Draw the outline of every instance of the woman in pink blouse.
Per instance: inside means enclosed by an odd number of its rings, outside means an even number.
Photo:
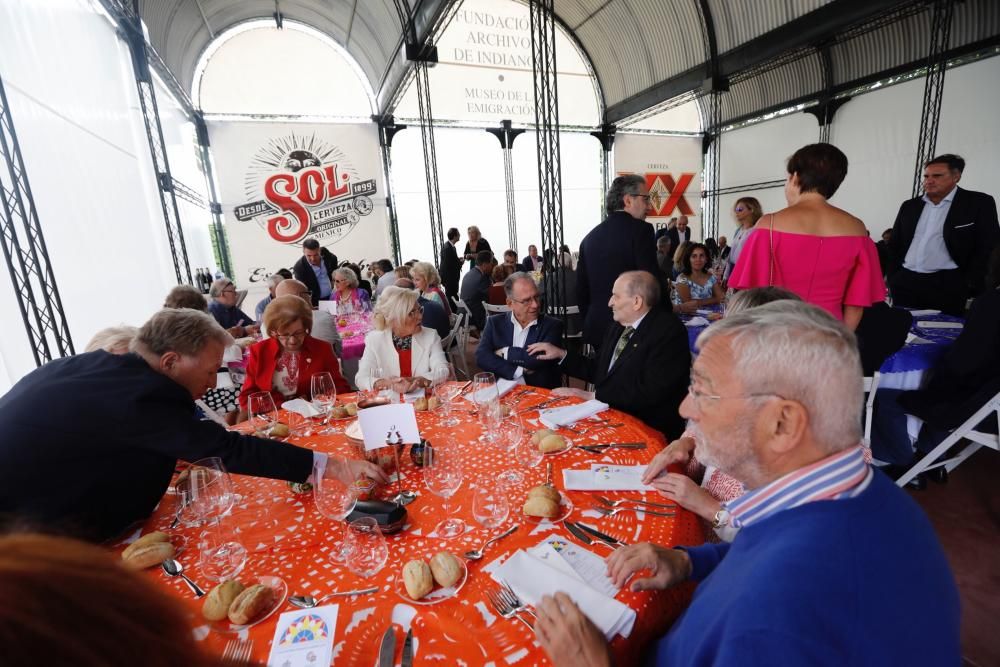
[[[820,143],[802,147],[788,160],[785,192],[789,207],[760,219],[745,243],[728,285],[737,289],[765,286],[780,286],[795,292],[804,300],[825,309],[853,330],[857,327],[865,307],[885,300],[886,290],[882,277],[876,248],[861,220],[827,203],[846,176],[848,163],[846,156],[831,144]]]

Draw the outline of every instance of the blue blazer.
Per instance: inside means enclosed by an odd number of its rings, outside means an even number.
[[[561,386],[561,369],[556,361],[538,361],[527,353],[526,346],[536,342],[547,342],[561,346],[563,327],[561,320],[541,315],[536,324],[529,329],[525,347],[512,347],[514,328],[511,313],[503,313],[489,317],[480,338],[475,357],[477,365],[483,370],[494,373],[497,377],[512,380],[518,367],[525,368],[523,378],[528,385],[550,388]],[[497,356],[495,351],[508,346],[507,359]]]

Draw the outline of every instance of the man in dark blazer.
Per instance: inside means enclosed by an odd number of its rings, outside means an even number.
[[[457,228],[450,228],[447,233],[447,239],[441,247],[439,273],[446,295],[453,300],[458,298],[459,292],[459,282],[462,264],[458,257],[456,246],[461,234]]]
[[[53,361],[23,377],[0,401],[0,515],[2,519],[43,529],[53,529],[100,541],[116,536],[134,522],[148,517],[167,489],[179,459],[190,462],[218,456],[230,472],[300,482],[308,479],[315,463],[325,466],[325,474],[352,478],[357,472],[384,479],[377,467],[329,460],[305,448],[228,431],[214,422],[198,420],[193,400],[214,386],[225,346],[232,340],[207,313],[181,309],[165,309],[154,315],[141,329],[132,343],[132,352],[117,356],[100,350]]]
[[[577,271],[577,300],[583,320],[583,341],[594,346],[599,346],[612,320],[607,306],[615,280],[625,271],[640,270],[647,271],[654,275],[658,272],[652,226],[644,221],[649,209],[648,188],[643,177],[636,175],[627,175],[615,178],[606,197],[607,218],[587,234],[581,243]]]
[[[519,270],[525,272],[542,271],[543,259],[538,254],[537,246],[533,245],[528,245],[528,255],[523,259]]]
[[[497,262],[490,251],[484,250],[477,252],[476,265],[465,274],[460,291],[460,298],[470,310],[472,323],[480,332],[485,327],[486,315],[484,304],[487,300],[488,291],[492,283],[491,274]]]
[[[317,239],[309,238],[303,242],[303,257],[299,259],[293,267],[293,277],[304,284],[310,289],[313,308],[317,307],[320,300],[330,300],[333,289],[333,281],[331,275],[338,265],[338,260],[336,255],[321,247]]]
[[[679,413],[679,408],[686,395],[690,377],[691,358],[685,327],[673,313],[660,307],[660,284],[653,274],[645,271],[631,271],[623,274],[615,281],[609,303],[615,323],[608,328],[597,358],[590,359],[548,343],[536,343],[528,347],[529,353],[542,360],[559,360],[565,373],[594,383],[597,399],[617,409],[637,417],[651,427],[664,433],[668,442],[680,436],[685,424]]]
[[[692,233],[689,227],[687,216],[683,215],[678,217],[676,226],[668,229],[665,235],[671,240],[671,247],[675,250],[679,247],[681,243],[687,242],[692,240]]]
[[[953,315],[963,315],[967,297],[982,293],[988,257],[1000,241],[1000,227],[995,200],[988,194],[966,190],[957,187],[966,163],[960,156],[948,154],[934,158],[925,164],[923,179],[925,195],[904,202],[901,206],[891,233],[889,283],[894,305],[912,308],[934,308]]]
[[[539,342],[546,342],[558,346],[562,340],[563,326],[560,320],[540,314],[541,299],[539,290],[531,276],[524,272],[517,272],[508,277],[504,284],[507,305],[512,312],[492,315],[487,321],[476,351],[476,363],[483,370],[508,380],[522,379],[529,385],[550,388],[560,386],[562,372],[555,361],[540,360],[527,353],[527,346]]]

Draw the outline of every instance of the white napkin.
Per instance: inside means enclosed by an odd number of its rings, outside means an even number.
[[[924,309],[920,310],[911,310],[910,312],[913,317],[922,317],[940,314],[941,310],[929,309]]]
[[[609,404],[596,400],[590,400],[583,403],[542,411],[539,416],[539,421],[548,428],[555,429],[560,426],[569,425],[597,414],[609,408]]]
[[[915,323],[918,328],[929,329],[961,329],[965,326],[959,322],[950,322],[942,321],[944,322],[928,321],[919,321]]]
[[[581,470],[563,469],[564,488],[568,490],[591,491],[646,491],[653,490],[652,486],[642,484],[641,479],[646,466],[641,465],[633,466],[618,466],[603,464],[592,464],[591,470]]]
[[[691,327],[695,327],[708,326],[710,323],[705,317],[696,316],[685,322],[686,326]]]
[[[282,403],[281,408],[287,411],[296,413],[304,417],[309,418],[320,415],[320,411],[309,402],[300,398],[298,398]]]
[[[500,398],[513,389],[514,387],[524,383],[523,379],[515,380],[508,380],[501,378],[497,381],[497,391]],[[485,396],[487,390],[481,390],[478,392],[474,392],[466,397],[468,400],[478,404],[479,401],[484,399],[480,399],[480,395]]]
[[[543,595],[553,595],[557,592],[564,592],[580,607],[583,612],[602,632],[609,641],[617,634],[628,637],[634,626],[636,612],[620,601],[603,595],[586,585],[581,585],[580,580],[550,566],[522,550],[518,550],[491,574],[494,580],[508,583],[521,601],[536,606]]]

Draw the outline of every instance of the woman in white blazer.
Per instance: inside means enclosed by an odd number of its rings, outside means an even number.
[[[421,328],[422,308],[418,301],[419,293],[414,290],[392,286],[385,289],[377,301],[374,313],[374,329],[366,335],[365,348],[356,377],[358,390],[386,389],[407,393],[418,388],[425,388],[446,378],[449,372],[448,365],[438,333],[432,329]],[[382,378],[373,383],[372,372],[373,368],[381,368]]]

